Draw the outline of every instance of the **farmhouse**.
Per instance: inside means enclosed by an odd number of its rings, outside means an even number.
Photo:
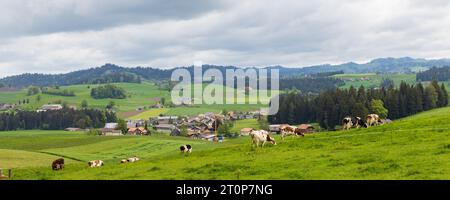
[[[312,125],[308,124],[302,124],[298,126],[298,130],[299,128],[301,132],[304,133],[314,133],[314,127]]]
[[[101,128],[102,135],[107,136],[120,136],[122,135],[122,131],[121,130],[117,130],[109,128],[103,128],[102,130]]]
[[[118,136],[123,134],[121,130],[116,130],[118,127],[118,123],[106,123],[104,128],[102,130],[101,128],[102,135],[109,136]]]
[[[163,117],[158,117],[157,120],[158,124],[173,124],[174,122],[178,120],[178,116],[161,116]]]
[[[13,104],[0,103],[0,110],[6,110],[11,109],[15,107],[15,105]]]
[[[104,128],[113,129],[117,129],[118,125],[118,123],[106,123],[104,127]]]
[[[141,127],[137,127],[139,128],[129,128],[128,131],[128,135],[147,135],[148,133],[148,132],[145,128]]]
[[[156,131],[166,133],[171,133],[173,129],[177,128],[176,127],[175,125],[169,124],[158,124],[160,125],[155,125],[154,128]]]
[[[71,132],[81,131],[85,131],[85,129],[77,128],[70,127],[63,130]]]
[[[145,125],[145,121],[143,120],[131,120],[127,121],[127,128],[136,128],[141,127]]]
[[[60,110],[64,107],[62,105],[58,104],[46,104],[48,105],[43,105],[39,110],[38,108],[37,112],[45,112],[51,110]]]
[[[289,126],[289,124],[272,124],[274,125],[269,125],[269,131],[272,132],[280,133],[281,132],[281,128],[287,126]]]

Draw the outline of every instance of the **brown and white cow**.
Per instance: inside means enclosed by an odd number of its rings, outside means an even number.
[[[284,137],[291,135],[299,136],[301,136],[299,135],[304,136],[304,134],[302,130],[297,127],[293,126],[286,126],[281,129],[281,136],[283,141],[284,139]]]
[[[368,128],[369,127],[374,125],[378,125],[380,121],[379,115],[375,114],[368,114],[366,120]]]
[[[345,117],[342,121],[342,126],[343,130],[347,130],[351,129],[353,125],[352,118],[350,117]]]
[[[274,145],[276,145],[275,139],[272,137],[270,135],[267,131],[263,130],[258,130],[260,131],[251,131],[249,135],[251,136],[252,141],[252,145],[256,145],[257,148],[261,142],[262,143],[261,147],[264,147],[265,143],[268,142]]]
[[[104,166],[104,162],[101,160],[92,160],[94,161],[89,161],[88,163],[89,167],[99,167]]]
[[[52,169],[55,170],[60,170],[64,169],[64,160],[65,159],[61,158],[59,159],[58,159],[54,161],[53,161],[52,165]]]

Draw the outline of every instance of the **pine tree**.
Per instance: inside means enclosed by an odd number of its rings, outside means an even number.
[[[416,84],[415,88],[416,92],[416,102],[417,112],[422,112],[423,110],[423,101],[424,89],[422,84],[421,83],[417,83],[419,84]]]
[[[424,106],[424,110],[429,110],[435,108],[436,108],[437,104],[438,97],[437,97],[438,95],[434,86],[430,84],[426,87],[424,94],[425,98]]]
[[[449,101],[448,98],[449,100],[449,95],[447,90],[446,89],[444,84],[442,82],[441,87],[441,91],[442,89],[444,99],[443,102],[442,106],[444,107],[448,105]]]

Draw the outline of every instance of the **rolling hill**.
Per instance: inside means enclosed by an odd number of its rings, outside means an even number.
[[[41,163],[24,166],[14,158],[5,159],[0,156],[0,167],[6,163],[11,167],[15,162],[14,179],[178,179],[302,179],[450,179],[450,165],[448,161],[450,156],[450,107],[425,112],[399,120],[387,125],[363,129],[355,129],[348,131],[324,132],[308,135],[303,138],[288,138],[283,141],[277,136],[278,145],[258,149],[252,148],[248,137],[241,137],[216,144],[211,142],[159,135],[144,137],[102,137],[85,135],[80,133],[34,131],[0,132],[0,140],[7,141],[8,146],[2,146],[1,154],[13,150],[17,156],[24,151],[47,155],[60,155],[75,161],[67,164],[65,171],[53,172],[47,159],[43,158]],[[189,156],[179,155],[178,146],[186,143],[193,144],[193,153]],[[88,168],[86,162],[91,159],[101,159],[106,161],[105,167],[94,169]],[[137,163],[119,164],[119,159],[134,155],[143,159]]]
[[[112,64],[106,64],[100,67],[76,71],[64,74],[25,74],[7,77],[0,79],[0,82],[7,86],[16,87],[25,87],[31,85],[40,86],[84,84],[93,83],[101,81],[108,82],[139,82],[141,79],[146,80],[166,80],[170,79],[172,71],[179,68],[162,69],[147,67],[123,67]],[[275,66],[264,67],[268,69],[279,69],[280,77],[288,77],[326,72],[341,71],[345,73],[412,73],[425,70],[434,67],[450,66],[450,59],[416,59],[407,57],[401,58],[381,58],[375,59],[367,63],[360,64],[352,62],[336,65],[325,64],[325,65],[291,67]],[[228,66],[203,65],[204,70],[211,68],[216,68],[223,72],[227,69],[243,68],[244,67]],[[192,73],[194,67],[182,67],[187,69]]]

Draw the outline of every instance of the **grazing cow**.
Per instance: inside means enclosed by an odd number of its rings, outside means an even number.
[[[373,125],[378,125],[380,121],[379,115],[375,114],[370,114],[367,116],[366,123],[367,121],[367,126],[369,127]]]
[[[275,139],[272,137],[270,135],[267,131],[263,130],[258,130],[260,131],[251,131],[249,135],[251,136],[252,140],[252,145],[255,144],[257,148],[261,142],[263,148],[265,144],[267,142],[274,144],[272,145],[276,145]]]
[[[101,160],[92,160],[94,161],[89,161],[88,163],[89,167],[99,167],[104,166],[104,162]]]
[[[353,125],[351,117],[345,117],[342,121],[343,126],[342,124],[343,131],[344,130],[349,130]]]
[[[284,141],[284,137],[291,135],[295,135],[296,134],[295,131],[297,128],[298,127],[290,126],[284,126],[286,127],[282,127],[281,130],[281,136]]]
[[[137,157],[135,156],[127,159],[123,159],[122,158],[121,163],[131,163],[141,160]]]
[[[181,146],[180,145],[180,149],[181,153],[189,153],[189,155],[192,151],[192,146],[188,144],[185,145]]]
[[[305,134],[304,130],[300,129],[301,128],[296,128],[294,132],[296,135],[296,136],[300,136],[300,134],[303,138],[304,136],[304,132]]]
[[[64,169],[64,160],[65,159],[61,158],[59,159],[58,159],[54,161],[53,161],[52,165],[52,169],[55,170],[60,170]]]
[[[367,128],[367,124],[359,117],[355,117],[352,122],[355,128],[360,128],[362,127]]]

